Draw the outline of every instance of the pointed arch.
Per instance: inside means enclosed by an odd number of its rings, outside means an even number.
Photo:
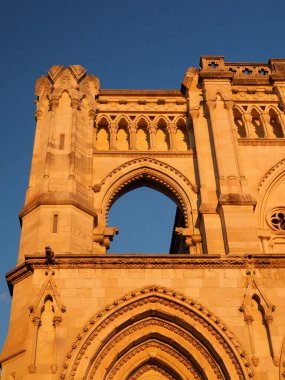
[[[110,147],[110,132],[109,128],[110,122],[106,116],[102,115],[98,121],[97,119],[96,126],[97,126],[96,135],[95,149],[102,150],[108,150]]]
[[[197,192],[197,188],[177,170],[170,166],[156,159],[146,157],[129,161],[113,171],[101,182],[100,187],[101,188],[100,195],[96,197],[97,206],[99,209],[102,204],[102,213],[105,219],[105,223],[107,223],[109,209],[114,202],[121,196],[129,191],[142,186],[146,186],[152,188],[161,192],[174,201],[183,213],[186,225],[194,229],[193,214],[193,208],[195,204],[195,197],[194,192]],[[192,189],[193,195],[191,200],[191,193],[188,188]]]
[[[65,307],[62,303],[60,299],[59,293],[56,286],[54,279],[52,277],[48,277],[39,293],[36,298],[34,302],[29,308],[31,314],[35,317],[39,317],[46,301],[48,299],[52,301],[54,307],[55,313],[60,314],[66,311]]]
[[[259,195],[258,196],[256,209],[257,221],[259,228],[267,228],[266,221],[266,214],[268,211],[268,202],[269,198],[278,187],[280,184],[284,183],[285,177],[285,159],[282,159],[267,172],[259,182],[258,191]],[[276,204],[275,207],[281,206],[285,206],[280,204]]]
[[[246,126],[243,119],[243,110],[239,107],[235,106],[233,111],[234,121],[235,124],[237,128],[237,132],[239,137],[242,138],[248,137],[247,136]]]
[[[116,149],[121,150],[128,150],[130,147],[130,133],[128,125],[128,120],[126,117],[122,116],[118,119],[117,124],[118,126],[116,136]]]
[[[276,138],[284,138],[284,129],[282,125],[281,112],[276,107],[270,106],[268,109],[268,113],[270,118],[269,121],[270,126],[271,124],[272,131]]]
[[[250,109],[250,111],[252,118],[252,125],[253,125],[255,129],[255,133],[258,138],[264,138],[266,135],[265,130],[261,117],[261,111],[258,107],[254,106],[253,105]]]
[[[133,375],[144,366],[152,363],[161,368],[177,380],[179,376],[184,379],[200,379],[209,380],[220,379],[233,380],[253,378],[253,370],[243,349],[233,334],[224,323],[202,305],[194,300],[172,290],[154,285],[132,291],[108,305],[88,321],[76,338],[67,354],[63,364],[61,377],[70,380],[77,378],[111,380],[129,380],[134,379]]]
[[[167,128],[168,124],[169,121],[164,117],[163,116],[159,116],[156,120],[156,149],[160,151],[165,151],[170,149],[170,139],[169,132]]]
[[[151,149],[150,148],[150,140],[149,123],[147,119],[145,117],[141,116],[137,121],[136,140],[136,149],[142,151]]]
[[[177,150],[182,151],[186,151],[190,149],[190,141],[189,134],[186,123],[186,120],[180,117],[179,117],[176,122],[176,133],[175,131],[176,146]]]
[[[148,127],[150,122],[149,118],[147,116],[143,115],[141,115],[137,116],[134,120],[135,124],[136,122],[137,127],[138,127],[142,124],[146,125]]]

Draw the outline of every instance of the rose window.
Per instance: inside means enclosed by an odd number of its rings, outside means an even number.
[[[284,231],[285,229],[285,210],[278,210],[274,212],[273,212],[270,217],[271,227],[275,230],[279,230]]]

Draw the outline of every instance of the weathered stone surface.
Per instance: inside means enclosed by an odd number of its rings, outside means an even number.
[[[98,78],[87,74],[82,66],[54,66],[36,82],[37,107],[36,114],[37,125],[29,186],[24,207],[21,213],[22,227],[18,265],[6,275],[13,296],[9,333],[0,358],[2,369],[2,380],[39,379],[153,380],[174,379],[244,379],[281,380],[285,374],[285,155],[285,84],[284,75],[285,59],[272,59],[267,63],[225,63],[223,57],[203,56],[198,69],[189,68],[183,80],[181,90],[101,90]],[[107,251],[119,229],[107,224],[110,207],[124,192],[142,185],[153,187],[170,197],[178,205],[170,254],[160,255],[107,255]]]

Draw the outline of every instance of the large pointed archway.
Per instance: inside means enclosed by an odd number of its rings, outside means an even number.
[[[225,324],[199,303],[172,290],[156,286],[150,286],[132,292],[115,301],[93,317],[83,328],[67,355],[64,363],[61,378],[76,380],[82,379],[91,380],[132,380],[136,379],[145,380],[147,374],[154,379],[174,379],[179,380],[204,379],[202,380],[227,379],[235,380],[254,378],[251,366],[240,344],[229,330]]]

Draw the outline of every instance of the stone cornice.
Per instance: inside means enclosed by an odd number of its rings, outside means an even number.
[[[238,141],[239,145],[259,146],[284,146],[285,144],[285,140],[284,138],[268,139],[257,139],[243,138],[239,138]]]
[[[80,196],[76,194],[65,192],[50,192],[41,194],[37,197],[33,199],[27,204],[24,206],[19,215],[20,220],[27,214],[38,207],[44,205],[71,205],[84,211],[92,216],[96,216],[97,215],[95,210],[91,204],[87,200]]]
[[[100,255],[90,254],[80,255],[68,253],[64,254],[56,254],[52,268],[57,269],[93,268],[94,269],[120,269],[122,268],[139,269],[227,269],[232,268],[243,269],[247,267],[248,257],[254,260],[255,268],[285,268],[285,254],[247,254],[240,256],[203,255],[139,254],[112,254]],[[6,274],[6,279],[11,290],[14,285],[32,274],[35,269],[46,269],[52,266],[48,264],[45,256],[38,254],[36,255],[29,255],[25,256],[25,262],[21,264]]]
[[[139,157],[143,156],[152,157],[175,157],[180,158],[191,157],[194,155],[194,151],[191,149],[188,151],[156,151],[158,152],[152,151],[130,151],[132,150],[124,151],[110,151],[112,150],[104,151],[100,151],[94,150],[93,152],[93,156],[96,157],[101,156],[105,157],[107,156],[114,157],[112,156],[133,157]]]
[[[100,89],[99,94],[99,96],[152,96],[172,96],[176,97],[183,96],[181,92],[182,91],[178,89],[164,90],[159,89],[161,90],[133,89]]]

